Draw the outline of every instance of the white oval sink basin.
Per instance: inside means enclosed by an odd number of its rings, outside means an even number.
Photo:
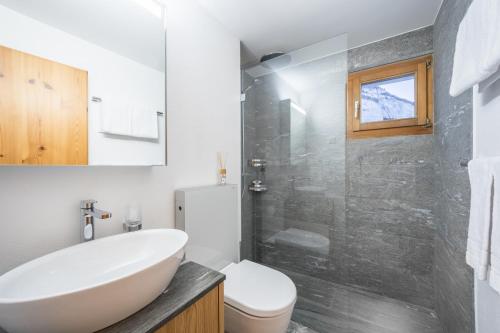
[[[24,332],[52,333],[65,332],[63,333],[93,332],[106,327],[131,315],[150,303],[165,290],[176,272],[184,255],[184,250],[188,237],[183,231],[171,229],[147,230],[108,237],[70,247],[39,258],[18,267],[0,277],[0,326],[10,333]]]

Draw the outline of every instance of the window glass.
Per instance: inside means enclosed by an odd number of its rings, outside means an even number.
[[[361,123],[365,123],[385,121],[390,121],[403,119],[416,118],[415,97],[415,73],[394,78],[367,83],[361,85]]]

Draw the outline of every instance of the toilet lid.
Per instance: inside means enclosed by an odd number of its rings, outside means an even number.
[[[221,272],[226,275],[226,279],[224,283],[224,292],[225,302],[229,305],[241,311],[253,316],[260,317],[275,317],[287,311],[290,307],[294,305],[296,298],[296,287],[290,278],[278,271],[250,261],[244,260],[238,264],[234,264],[227,267]]]

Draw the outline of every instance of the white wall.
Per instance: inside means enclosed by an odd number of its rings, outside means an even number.
[[[163,112],[165,108],[164,73],[143,65],[117,54],[85,41],[74,36],[11,10],[4,6],[0,6],[0,22],[10,29],[0,29],[0,45],[8,47],[35,55],[87,71],[88,75],[89,101],[93,95],[102,98],[105,106],[110,99],[124,99],[142,103]],[[163,165],[165,160],[165,134],[164,118],[159,119],[162,123],[160,127],[160,139],[156,142],[120,138],[108,136],[99,132],[100,127],[99,118],[101,104],[95,103],[89,103],[88,139],[89,143],[89,165]]]
[[[230,183],[240,184],[240,56],[239,41],[189,0],[172,0],[168,10],[167,100],[168,124],[167,134],[168,167],[0,167],[0,274],[26,261],[47,253],[79,242],[79,200],[90,198],[98,200],[100,208],[110,210],[113,214],[112,221],[96,221],[97,237],[121,232],[121,224],[127,203],[138,202],[142,208],[144,226],[148,228],[159,227],[174,227],[174,188],[216,183],[216,151],[228,152],[228,179]],[[9,33],[15,36],[16,32],[9,28]]]
[[[474,157],[500,156],[500,133],[499,129],[500,121],[500,79],[482,93],[478,93],[477,86],[474,90]],[[475,279],[476,332],[481,333],[497,333],[500,326],[500,295],[490,287],[487,282]]]

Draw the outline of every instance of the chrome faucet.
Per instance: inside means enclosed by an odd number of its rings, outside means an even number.
[[[80,206],[80,211],[81,233],[81,241],[84,242],[90,241],[95,239],[95,235],[94,218],[103,219],[109,219],[113,215],[109,212],[97,209],[93,206],[98,202],[94,200],[82,200]]]

